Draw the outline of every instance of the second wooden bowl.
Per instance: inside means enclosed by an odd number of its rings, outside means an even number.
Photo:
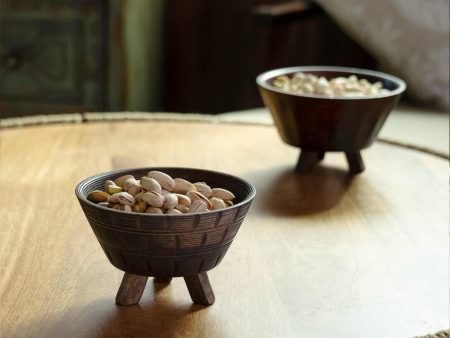
[[[261,95],[265,105],[271,113],[278,131],[283,141],[288,144],[299,148],[313,159],[320,160],[326,151],[340,151],[345,152],[351,165],[353,159],[359,159],[362,165],[359,151],[370,146],[377,136],[389,113],[403,92],[406,88],[405,83],[399,78],[380,72],[368,70],[343,67],[315,66],[305,66],[274,69],[259,75],[256,80]],[[373,83],[379,80],[390,93],[375,96],[363,97],[339,97],[329,98],[312,94],[299,94],[288,92],[274,86],[273,81],[280,75],[291,77],[297,72],[301,72],[324,77],[328,79],[353,75]],[[355,165],[353,171],[362,171],[361,166]],[[309,168],[298,168],[302,170]],[[299,167],[303,164],[299,162]]]

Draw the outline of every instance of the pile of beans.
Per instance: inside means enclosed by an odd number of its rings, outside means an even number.
[[[91,192],[87,195],[87,199],[92,202],[105,207],[128,212],[133,212],[153,214],[189,214],[222,209],[233,205],[233,201],[235,197],[233,193],[225,189],[219,188],[212,188],[205,182],[200,182],[192,183],[182,178],[173,178],[167,174],[159,171],[150,171],[147,175],[142,177],[138,180],[133,175],[125,175],[118,178],[113,181],[109,180],[104,183],[104,191],[100,190],[96,190]]]
[[[318,77],[316,75],[299,72],[290,77],[284,75],[276,77],[272,83],[275,87],[291,93],[302,94],[309,94],[320,95],[328,98],[339,97],[364,97],[387,94],[390,91],[384,88],[381,82],[370,83],[367,79],[358,79],[356,75],[351,75],[348,77],[337,77],[329,80],[322,76]]]

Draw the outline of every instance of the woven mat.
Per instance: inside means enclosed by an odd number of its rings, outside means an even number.
[[[37,115],[0,119],[0,129],[5,128],[10,128],[53,123],[78,123],[102,121],[140,120],[180,121],[194,121],[217,122],[221,121],[215,115],[193,114],[169,113],[130,112],[90,112],[88,113],[54,114],[55,115]]]
[[[147,112],[90,112],[88,113],[56,114],[52,115],[38,115],[0,119],[0,129],[55,123],[83,123],[103,121],[115,121],[132,120],[137,121],[141,120],[164,121],[201,122],[214,123],[250,124],[252,125],[273,125],[272,123],[251,121],[244,121],[226,114],[222,115],[215,115],[184,113],[158,112],[153,113]],[[417,145],[386,138],[377,138],[377,141],[416,150],[437,156],[445,159],[449,159],[449,155],[440,151]]]
[[[449,338],[449,332],[448,330],[446,331],[443,330],[438,332],[437,333],[423,336],[412,337],[415,338]]]

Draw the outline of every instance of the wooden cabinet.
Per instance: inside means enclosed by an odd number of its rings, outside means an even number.
[[[105,64],[106,42],[104,38],[106,26],[106,7],[104,1],[30,1],[2,0],[1,14],[0,65],[0,107],[2,115],[36,113],[84,111],[93,109],[100,110],[104,108],[106,99],[105,82],[107,68]]]
[[[150,110],[157,93],[153,90],[156,79],[151,67],[157,67],[155,62],[160,62],[151,42],[160,43],[154,36],[159,33],[152,30],[153,25],[158,25],[160,0],[148,1],[95,0],[0,0],[0,117],[36,114],[47,114],[69,112],[128,110]]]

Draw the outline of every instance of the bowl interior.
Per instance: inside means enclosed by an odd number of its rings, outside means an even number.
[[[238,206],[243,203],[253,198],[255,194],[255,189],[251,184],[240,178],[235,176],[215,171],[202,169],[190,168],[164,167],[154,167],[150,168],[125,169],[99,174],[86,179],[79,183],[76,189],[76,195],[83,201],[101,209],[105,209],[91,202],[86,199],[88,193],[94,190],[103,190],[104,184],[106,180],[113,180],[126,174],[131,174],[137,179],[146,175],[150,171],[154,170],[164,172],[174,178],[179,177],[183,178],[191,182],[195,182],[204,181],[213,188],[223,188],[233,192],[235,196],[234,206]],[[154,217],[157,215],[134,213],[132,214],[148,217]],[[164,215],[164,217],[179,217],[185,215]],[[115,212],[123,213],[125,212],[112,209],[106,209]]]
[[[381,72],[356,68],[342,67],[316,66],[305,66],[303,67],[292,67],[276,69],[260,74],[257,78],[257,84],[266,89],[290,95],[294,95],[320,98],[326,100],[330,99],[335,100],[370,99],[380,97],[392,96],[400,94],[406,89],[406,85],[403,80],[394,76]],[[360,79],[365,79],[372,83],[379,82],[383,83],[383,88],[388,89],[390,93],[363,97],[341,97],[327,98],[320,95],[312,94],[299,94],[288,92],[274,86],[273,83],[276,77],[283,75],[285,75],[291,78],[296,72],[301,72],[318,76],[323,76],[329,80],[338,77],[348,77],[351,75],[355,75]]]

